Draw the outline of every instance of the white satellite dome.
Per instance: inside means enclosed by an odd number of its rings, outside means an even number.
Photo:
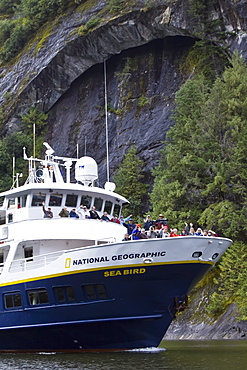
[[[98,178],[98,167],[96,162],[93,158],[86,156],[85,156],[78,159],[75,166],[75,178],[79,183],[79,181],[85,185],[89,186],[90,185]]]

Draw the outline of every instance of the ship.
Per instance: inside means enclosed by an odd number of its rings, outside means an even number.
[[[0,193],[0,352],[74,352],[127,350],[137,348],[158,347],[176,313],[188,307],[188,295],[192,289],[219,260],[232,241],[225,237],[184,236],[123,241],[127,229],[125,225],[87,217],[60,217],[60,209],[78,210],[82,205],[88,209],[94,206],[100,218],[106,211],[110,219],[116,215],[121,216],[124,205],[129,201],[115,192],[115,184],[107,181],[103,188],[98,185],[98,165],[92,157],[71,158],[55,156],[54,151],[48,143],[44,143],[46,148],[44,159],[28,157],[24,147],[24,159],[28,161],[28,175],[23,185],[19,185],[21,174],[15,174],[12,189]],[[52,217],[48,217],[45,212],[52,212]]]

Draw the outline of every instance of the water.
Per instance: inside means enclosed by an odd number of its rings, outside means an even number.
[[[47,354],[43,353],[37,354],[0,354],[0,370],[20,370],[25,369],[34,370],[99,370],[133,370],[150,370],[154,369],[175,370],[243,370],[247,369],[247,340],[226,340],[222,341],[163,341],[158,349],[154,348],[113,353],[65,354]]]

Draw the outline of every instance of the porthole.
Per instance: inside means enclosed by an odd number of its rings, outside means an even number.
[[[213,254],[212,259],[212,260],[216,259],[219,255],[220,254],[217,253]]]
[[[202,254],[202,252],[201,251],[197,251],[193,253],[192,256],[194,258],[199,258]]]

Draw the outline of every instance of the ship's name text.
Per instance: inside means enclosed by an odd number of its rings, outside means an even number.
[[[136,269],[131,269],[117,270],[105,271],[104,273],[104,277],[109,277],[123,275],[143,274],[146,272],[146,269],[144,268],[134,268]]]
[[[103,256],[87,258],[77,259],[73,260],[73,265],[81,265],[99,263],[105,262],[116,261],[132,259],[141,259],[151,257],[149,258],[157,257],[161,257],[165,256],[166,252],[167,251],[160,251],[156,252],[136,253],[124,254],[114,255],[110,257],[108,256]]]

